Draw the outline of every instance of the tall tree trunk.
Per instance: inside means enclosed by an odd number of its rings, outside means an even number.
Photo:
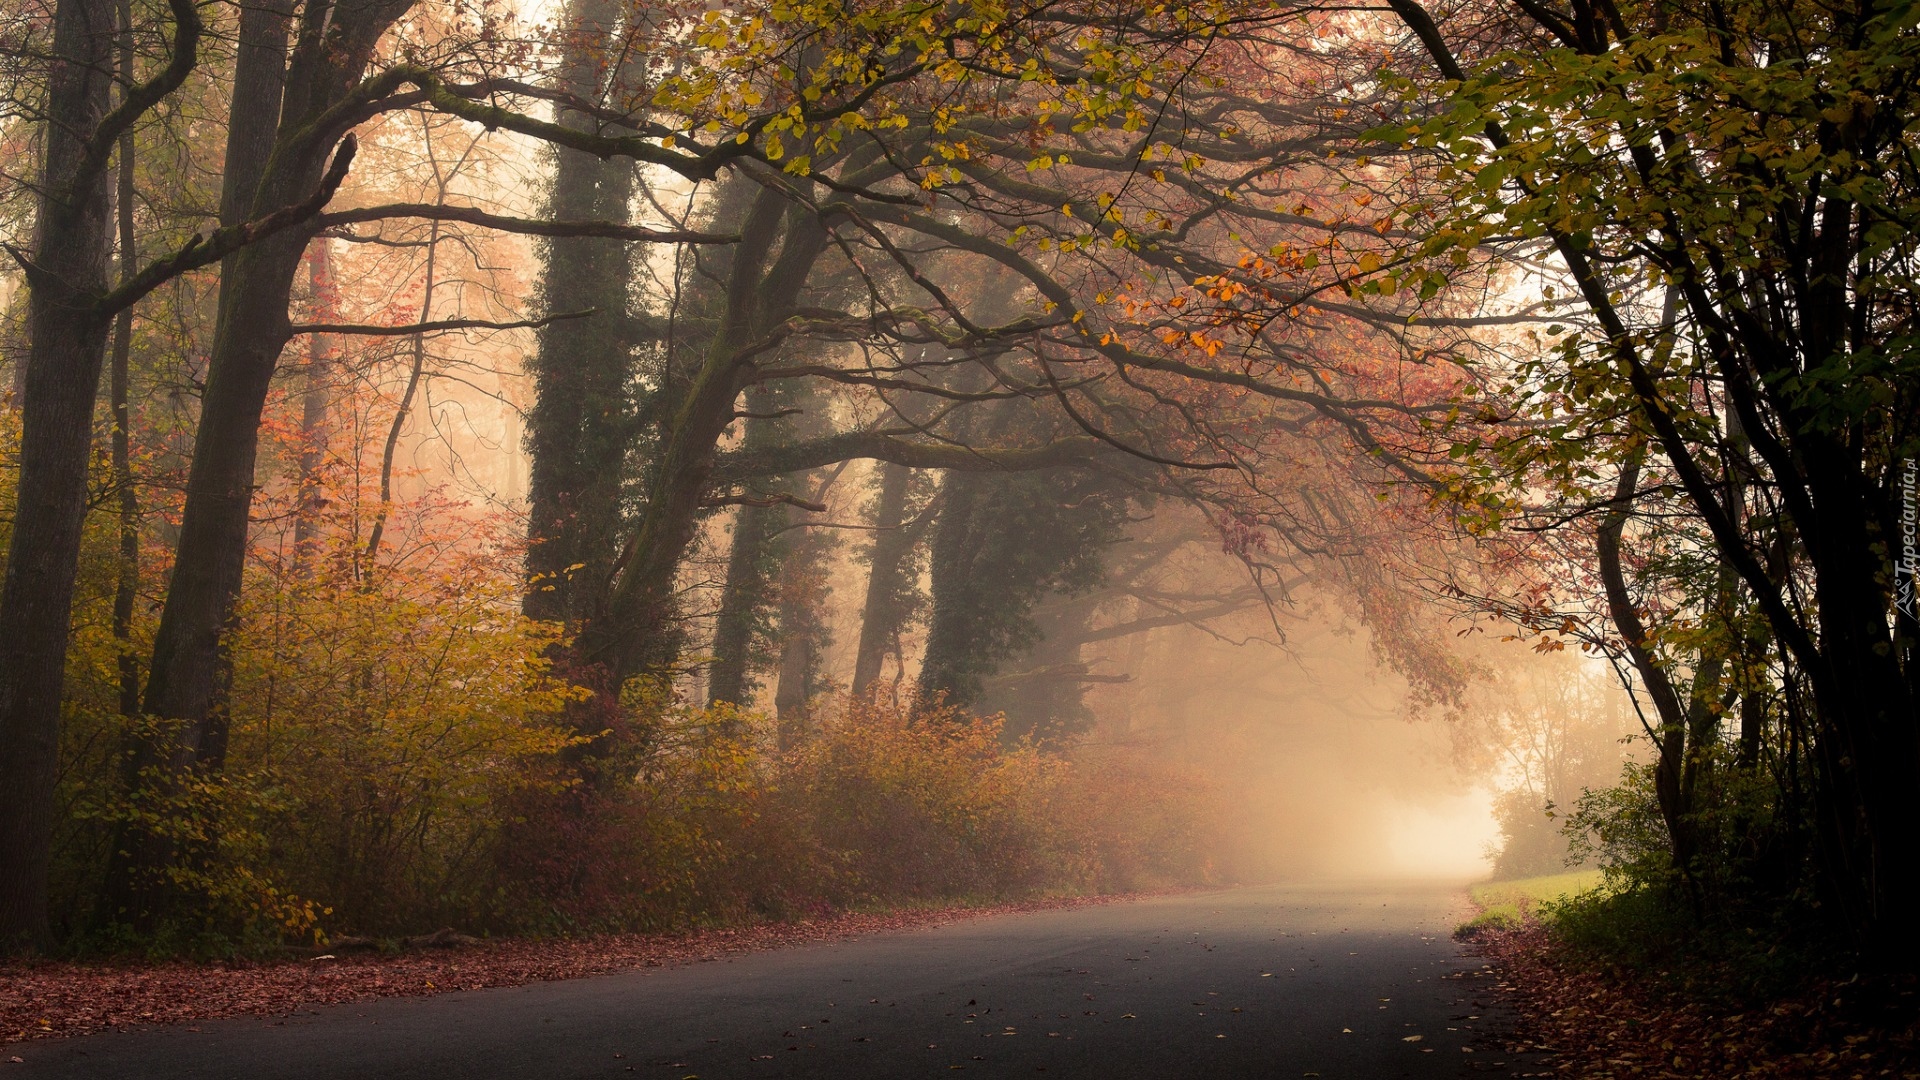
[[[807,705],[820,691],[818,684],[819,656],[824,629],[820,617],[823,598],[816,584],[819,559],[811,557],[814,553],[803,549],[793,552],[784,564],[779,598],[778,637],[781,647],[775,693],[776,741],[782,751],[796,746],[807,728]]]
[[[115,5],[113,0],[60,0],[55,9],[32,260],[37,271],[30,283],[21,442],[15,518],[0,595],[0,951],[44,948],[51,940],[47,893],[64,665],[86,499],[86,478],[92,443],[92,419],[107,339],[108,321],[97,314],[91,299],[106,289],[112,221],[110,192],[102,171],[84,169],[93,134],[108,110],[115,66]]]
[[[140,666],[130,640],[139,580],[139,502],[131,466],[130,368],[133,312],[130,306],[117,314],[112,337],[110,366],[111,464],[118,514],[118,560],[111,628],[117,649],[118,705],[121,715],[131,717],[139,712]],[[135,226],[133,204],[135,197],[135,141],[130,128],[118,141],[116,208],[120,278],[123,283],[133,277],[136,267]],[[119,75],[122,86],[133,86],[135,77],[131,0],[119,0]]]
[[[146,713],[181,723],[170,765],[220,768],[227,748],[224,710],[217,707],[222,685],[223,643],[243,576],[261,415],[281,351],[292,335],[288,307],[293,281],[313,229],[296,226],[240,250],[223,261],[219,306],[173,574],[159,624],[145,697]],[[354,7],[309,6],[303,10],[300,33],[290,62],[285,51],[288,21],[282,12],[251,6],[243,10],[242,42],[250,39],[245,19],[253,17],[251,48],[243,45],[237,70],[222,212],[242,221],[306,199],[316,190],[333,148],[334,136],[314,126],[319,117],[357,84],[382,33],[410,6],[411,0],[379,0]]]
[[[154,642],[143,709],[161,722],[158,738],[146,740],[129,761],[135,776],[150,776],[159,796],[195,769],[217,772],[225,763],[228,733],[224,695],[227,672],[225,642],[244,574],[254,473],[262,414],[280,354],[292,335],[289,306],[293,282],[314,229],[307,225],[284,229],[223,259],[217,318],[172,575]],[[340,132],[318,124],[320,116],[358,83],[381,35],[413,0],[373,0],[353,6],[306,5],[291,57],[286,50],[290,22],[284,10],[252,5],[243,8],[222,202],[223,220],[245,221],[313,197]],[[172,895],[165,870],[179,855],[164,837],[130,822],[123,843],[116,844],[115,889],[126,899],[119,911],[141,925],[165,908]]]
[[[763,632],[773,600],[770,589],[781,554],[775,551],[775,537],[787,526],[789,517],[784,505],[748,503],[739,509],[731,535],[727,572],[715,626],[708,680],[708,703],[748,704],[757,684],[753,671],[755,646]],[[784,417],[775,417],[777,399],[771,387],[756,384],[744,394],[749,416],[743,447],[762,448],[779,443],[792,434]],[[767,496],[788,486],[777,477],[753,493]]]
[[[716,623],[708,681],[708,703],[749,704],[756,682],[752,674],[754,645],[768,605],[773,536],[787,523],[784,507],[772,505],[744,505],[737,514],[732,534],[727,573]]]
[[[146,713],[177,723],[177,744],[153,747],[143,766],[179,769],[200,762],[217,768],[225,756],[225,725],[214,715],[221,679],[223,637],[242,577],[260,417],[278,356],[291,334],[286,302],[308,238],[305,230],[293,230],[228,256],[222,263],[217,322],[189,474],[174,567],[155,640],[144,703]],[[267,115],[277,118],[285,80],[286,15],[269,7],[243,9],[242,45],[236,72],[222,200],[222,224],[246,221],[257,207],[287,205],[310,192],[319,179],[324,160],[313,154],[298,177],[278,175],[271,199],[260,194],[275,141]]]
[[[880,482],[873,523],[875,534],[869,557],[869,578],[863,606],[851,691],[856,697],[871,697],[888,651],[897,641],[908,611],[903,599],[916,584],[906,580],[906,569],[912,565],[909,556],[919,539],[919,531],[905,528],[914,473],[907,467],[887,463],[879,466]]]
[[[1861,522],[1830,522],[1829,549],[1819,561],[1815,585],[1822,660],[1830,670],[1824,686],[1815,686],[1816,712],[1822,736],[1816,743],[1820,827],[1817,836],[1831,892],[1844,906],[1863,941],[1895,963],[1920,966],[1920,931],[1911,914],[1920,908],[1920,808],[1913,795],[1920,786],[1920,700],[1899,664],[1900,635],[1889,633],[1887,583],[1879,575],[1888,545]],[[1835,489],[1852,488],[1852,479],[1828,476],[1811,486],[1824,516],[1837,519],[1861,504],[1852,498],[1834,496]],[[1814,472],[1828,464],[1810,455]]]
[[[1091,673],[1080,657],[1096,606],[1086,597],[1054,597],[1047,598],[1033,614],[1040,631],[1039,639],[1019,659],[1019,674],[991,680],[978,706],[982,713],[1002,712],[1007,717],[1001,738],[1011,745],[1029,737],[1038,742],[1053,742],[1085,730],[1092,722],[1083,700]]]
[[[777,632],[781,647],[775,694],[777,744],[784,750],[796,745],[809,725],[808,705],[823,691],[820,660],[831,639],[826,616],[832,555],[837,545],[829,530],[794,528],[785,542],[778,589]],[[800,512],[789,510],[789,519]],[[824,501],[816,494],[814,502]]]
[[[310,567],[318,542],[319,517],[325,500],[322,475],[329,435],[329,384],[336,358],[332,334],[314,333],[309,336],[308,361],[303,376],[300,448],[298,463],[298,494],[294,533],[294,556],[296,572]],[[332,268],[330,239],[324,236],[315,238],[308,253],[309,280],[312,297],[312,322],[327,323],[339,322],[338,292]]]
[[[1668,831],[1672,863],[1698,913],[1706,900],[1700,875],[1701,841],[1695,815],[1699,807],[1698,791],[1708,764],[1702,751],[1718,734],[1719,715],[1714,698],[1718,693],[1728,654],[1720,650],[1706,650],[1695,660],[1691,692],[1684,698],[1651,650],[1651,638],[1634,606],[1622,564],[1622,535],[1642,463],[1638,455],[1627,462],[1618,481],[1613,505],[1604,516],[1597,534],[1597,562],[1610,616],[1660,722],[1656,734],[1655,788],[1662,819]],[[1720,595],[1730,604],[1734,586],[1732,573],[1723,568]]]
[[[1681,782],[1687,731],[1685,711],[1679,692],[1651,652],[1650,639],[1631,596],[1621,559],[1624,526],[1633,513],[1630,502],[1641,470],[1641,459],[1636,455],[1621,470],[1613,503],[1601,521],[1596,540],[1597,564],[1607,603],[1609,617],[1621,638],[1630,661],[1653,708],[1658,725],[1652,732],[1657,751],[1655,766],[1655,792],[1659,810],[1669,836],[1669,852],[1675,871],[1688,875],[1693,861],[1690,812],[1684,801]]]
[[[577,621],[586,617],[598,600],[599,586],[608,579],[621,523],[621,497],[634,437],[633,342],[627,327],[633,265],[630,245],[613,239],[575,237],[548,239],[543,248],[541,290],[547,309],[598,309],[593,318],[555,322],[539,330],[532,364],[536,400],[528,415],[527,444],[530,455],[528,572],[531,586],[524,602],[525,613],[536,618]],[[548,212],[557,219],[629,221],[634,164],[557,148]],[[569,6],[566,45],[556,83],[568,92],[587,101],[600,101],[608,90],[608,57],[615,56],[622,4],[611,0],[576,0]],[[563,110],[558,122],[580,130],[594,130],[594,118]]]
[[[575,640],[579,662],[598,669],[605,689],[617,688],[627,677],[669,664],[679,648],[674,589],[675,574],[697,528],[719,442],[736,418],[735,405],[752,366],[752,347],[788,318],[827,239],[824,227],[810,208],[791,206],[770,188],[759,193],[741,226],[742,240],[733,253],[723,318],[699,366],[669,407],[638,524],[627,536],[604,614],[589,619]]]
[[[982,646],[970,615],[977,606],[974,581],[975,559],[979,547],[976,523],[981,516],[987,487],[995,478],[985,474],[948,472],[940,490],[941,505],[933,530],[929,556],[931,610],[928,620],[926,649],[919,678],[919,694],[924,701],[943,695],[947,705],[963,707],[972,701],[979,689],[977,656]]]

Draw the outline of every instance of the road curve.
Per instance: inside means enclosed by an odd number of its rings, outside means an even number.
[[[280,1019],[248,1018],[15,1046],[24,1063],[1,1067],[0,1078],[464,1080],[644,1077],[650,1080],[900,1080],[941,1077],[1047,1077],[1080,1080],[1245,1080],[1316,1076],[1357,1080],[1516,1074],[1522,1063],[1508,1060],[1487,1032],[1493,1002],[1482,966],[1447,938],[1460,898],[1442,887],[1288,885],[1218,891],[1069,910],[984,918],[935,928],[751,955],[686,967],[438,996],[351,1004]]]

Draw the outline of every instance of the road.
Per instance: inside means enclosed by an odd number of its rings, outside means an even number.
[[[1481,965],[1448,940],[1459,894],[1438,887],[1293,885],[1237,889],[1049,912],[984,918],[937,928],[745,956],[687,967],[413,999],[391,999],[326,1008],[292,1018],[250,1018],[16,1046],[26,1064],[7,1066],[1,1076],[163,1080],[573,1078],[672,1080],[843,1080],[1039,1076],[1080,1080],[1226,1080],[1310,1077],[1380,1080],[1517,1074],[1525,1066],[1501,1053],[1487,1031],[1495,1005]]]

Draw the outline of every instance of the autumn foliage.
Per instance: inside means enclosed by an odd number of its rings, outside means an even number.
[[[1114,891],[1210,880],[1204,840],[1223,822],[1203,780],[1157,764],[1080,753],[1064,756],[1002,742],[999,719],[842,699],[784,753],[774,748],[772,719],[724,705],[710,708],[670,707],[650,717],[632,782],[601,792],[565,790],[523,801],[517,842],[502,849],[506,880],[520,882],[527,902],[501,918],[537,929],[576,930],[815,915],[832,910]]]
[[[838,700],[782,752],[771,718],[729,705],[698,708],[636,683],[618,700],[599,700],[554,672],[556,626],[520,616],[516,545],[469,506],[426,497],[395,520],[399,540],[377,566],[357,566],[352,503],[342,499],[323,545],[300,553],[270,529],[256,546],[241,618],[232,639],[228,767],[165,788],[125,772],[124,749],[140,731],[116,709],[117,641],[89,622],[73,651],[61,797],[70,821],[60,840],[57,885],[67,936],[93,949],[229,954],[352,935],[397,935],[447,923],[477,930],[562,933],[725,923],[850,909],[1109,891],[1209,879],[1202,842],[1220,823],[1203,779],[1116,752],[1060,755],[1002,741],[998,721],[944,709]],[[130,819],[160,830],[183,851],[169,885],[195,898],[191,917],[144,939],[123,938],[97,900],[111,837]],[[597,785],[581,781],[577,760],[588,740],[565,722],[571,710],[619,730],[615,761],[601,761]]]

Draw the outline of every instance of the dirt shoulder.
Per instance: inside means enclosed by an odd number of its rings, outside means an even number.
[[[1092,906],[1140,898],[1143,894],[1040,900],[989,906],[907,910],[884,914],[843,913],[812,920],[662,934],[630,934],[542,940],[498,939],[452,948],[435,948],[385,955],[375,952],[340,953],[331,957],[253,964],[29,962],[0,965],[0,1044],[74,1036],[142,1025],[190,1023],[240,1015],[287,1015],[305,1008],[396,996],[424,996],[710,961],[738,954],[929,927],[986,916]]]

